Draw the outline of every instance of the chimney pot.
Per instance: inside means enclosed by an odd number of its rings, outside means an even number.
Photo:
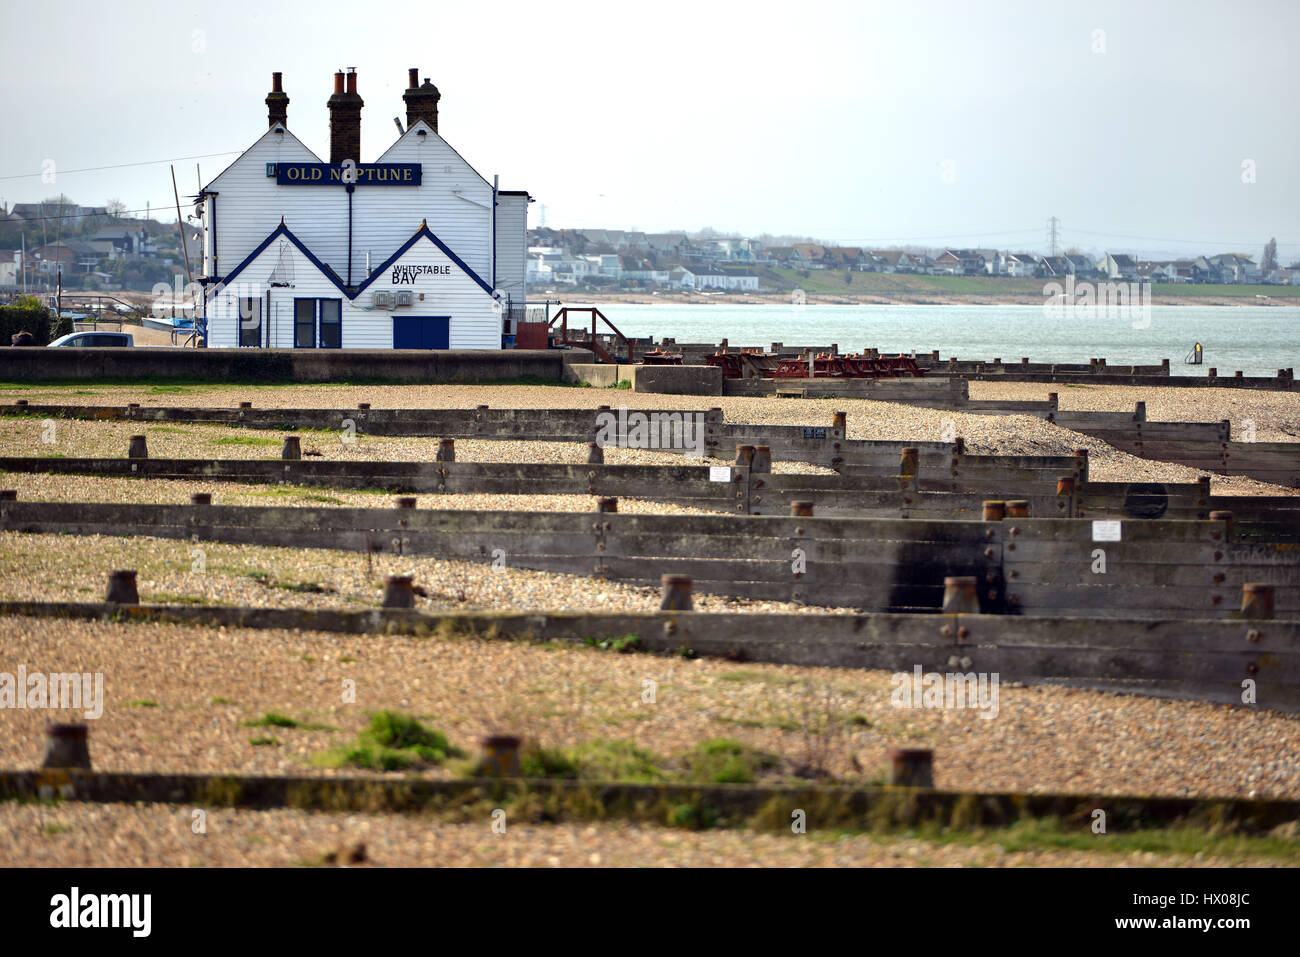
[[[410,68],[409,73],[410,87],[402,94],[406,105],[407,117],[406,128],[410,129],[419,121],[423,120],[434,132],[438,132],[438,105],[440,94],[436,87],[426,77],[423,86],[418,84],[418,68]]]
[[[418,72],[418,68],[410,68],[408,72],[408,88],[415,88],[419,86]]]
[[[282,72],[272,72],[272,90],[267,96],[265,102],[268,109],[268,119],[269,125],[272,129],[278,124],[287,128],[287,108],[290,101],[288,96],[283,92],[282,79]]]
[[[345,74],[341,70],[335,73],[335,92],[326,102],[330,112],[330,165],[339,165],[349,159],[360,162],[360,115],[364,102],[356,92],[357,80],[356,72],[354,68],[346,74],[346,93],[344,86]]]

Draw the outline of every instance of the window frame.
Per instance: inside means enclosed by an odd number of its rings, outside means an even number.
[[[293,334],[292,340],[293,348],[318,348],[318,309],[317,304],[318,300],[314,297],[294,297]],[[301,303],[311,304],[311,342],[307,346],[299,343],[299,328],[307,324],[299,320],[299,307]]]
[[[319,348],[342,349],[342,298],[320,298],[316,300],[317,328],[317,342]],[[333,303],[337,305],[338,311],[338,322],[330,324],[338,327],[338,343],[334,345],[325,345],[323,335],[325,324],[323,315],[325,303]]]
[[[236,345],[240,348],[261,348],[264,342],[265,316],[264,299],[260,296],[255,297],[239,296],[235,299]],[[258,319],[256,343],[245,343],[244,338],[245,330],[243,324],[242,304],[246,301],[256,304]]]

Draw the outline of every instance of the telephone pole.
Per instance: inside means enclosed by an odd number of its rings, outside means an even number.
[[[1059,228],[1060,222],[1057,217],[1053,216],[1048,219],[1049,235],[1050,255],[1054,257],[1058,255]]]

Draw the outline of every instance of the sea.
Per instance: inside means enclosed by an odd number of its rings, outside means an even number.
[[[1156,364],[1168,357],[1172,375],[1204,375],[1208,366],[1216,367],[1219,375],[1276,376],[1278,368],[1300,368],[1300,306],[1149,306],[1149,311],[1121,316],[1093,315],[1082,309],[1056,316],[1037,305],[846,305],[630,304],[602,303],[599,308],[625,335],[697,343],[728,339],[731,346],[836,344],[841,352],[857,352],[871,346],[887,353],[940,350],[941,358],[1017,361],[1026,356],[1035,362],[1081,362],[1103,356],[1109,365]],[[1186,364],[1196,342],[1203,346],[1203,366]]]

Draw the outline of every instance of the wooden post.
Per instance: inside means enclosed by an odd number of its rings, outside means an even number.
[[[1057,505],[1058,517],[1075,517],[1075,497],[1077,489],[1076,479],[1073,475],[1057,477],[1057,491],[1058,501]]]
[[[942,609],[942,614],[979,614],[978,597],[976,591],[977,580],[975,576],[950,576],[944,578],[944,591]]]
[[[284,460],[301,460],[300,436],[285,436],[283,442],[281,457]]]
[[[919,473],[919,450],[914,447],[908,447],[901,450],[900,461],[900,475],[915,480]]]
[[[661,576],[661,611],[693,611],[692,586],[692,578],[688,576],[666,574]]]
[[[128,458],[148,458],[147,440],[145,435],[132,435],[130,439],[128,453]]]
[[[1241,611],[1241,617],[1251,619],[1272,619],[1274,615],[1274,585],[1266,583],[1243,583],[1243,589]]]
[[[93,770],[88,750],[87,726],[83,724],[50,723],[46,725],[47,748],[42,765],[43,768]]]
[[[133,570],[116,570],[109,573],[106,594],[106,602],[121,604],[139,604],[139,599],[137,584],[137,572]]]
[[[518,736],[495,735],[481,739],[484,750],[484,756],[479,768],[479,773],[484,776],[497,777],[518,777],[521,773],[519,756],[521,740]]]
[[[770,446],[764,445],[756,445],[754,448],[753,458],[751,466],[753,472],[771,473],[771,450]]]
[[[417,506],[417,498],[413,496],[400,496],[395,498],[395,506],[399,509],[415,509]]]
[[[440,442],[435,461],[444,462],[455,462],[455,456],[454,439],[444,438]]]
[[[212,503],[212,497],[211,493],[206,493],[200,492],[191,494],[191,504],[195,506],[210,506]]]
[[[752,466],[755,453],[755,446],[747,444],[737,445],[737,453],[734,465],[738,467],[748,468]]]
[[[1221,510],[1217,510],[1209,512],[1209,520],[1213,522],[1224,522],[1223,539],[1225,543],[1231,541],[1233,537],[1234,527],[1234,519],[1232,511]]]
[[[793,501],[790,503],[791,509],[791,516],[796,517],[813,517],[814,513],[814,503],[809,501]]]
[[[1084,448],[1074,450],[1076,469],[1076,475],[1080,482],[1088,482],[1088,450]]]
[[[415,604],[415,597],[412,576],[392,575],[386,577],[383,604],[383,608],[413,608]]]
[[[906,787],[933,788],[933,749],[911,748],[909,749],[890,749],[889,754],[890,763],[889,784],[893,786]]]
[[[618,509],[618,497],[599,497],[597,501],[597,506],[596,511],[603,513],[617,513]]]
[[[997,500],[985,500],[982,505],[984,521],[1002,521],[1006,516],[1006,505],[1005,501]]]
[[[590,442],[588,446],[587,464],[604,464],[603,448],[596,442]]]
[[[1027,518],[1030,514],[1030,504],[1028,500],[1008,500],[1006,503],[1006,516],[1016,518]]]

